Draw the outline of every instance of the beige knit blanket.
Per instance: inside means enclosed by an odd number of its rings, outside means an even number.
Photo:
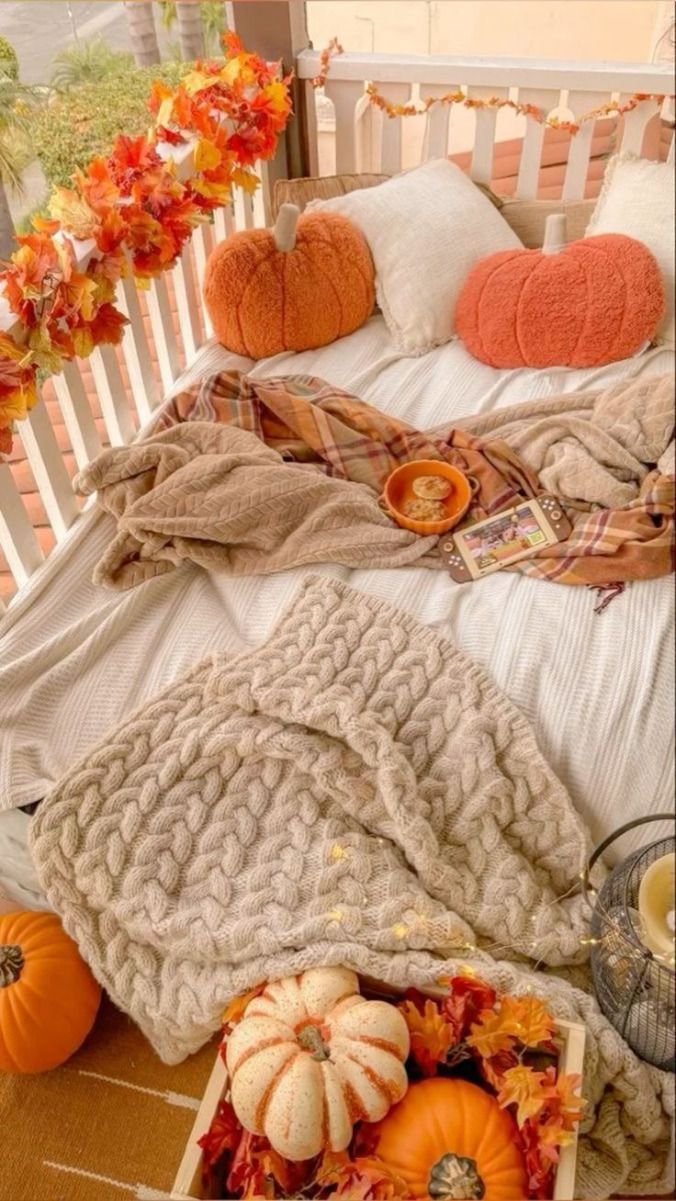
[[[422,985],[456,969],[465,955],[502,988],[534,988],[560,1017],[584,1021],[588,1032],[584,1091],[590,1102],[580,1149],[578,1188],[587,1197],[641,1192],[653,1196],[667,1188],[668,1113],[673,1111],[673,1079],[641,1064],[600,1014],[592,998],[557,976],[528,970],[528,962],[554,967],[584,960],[587,913],[575,885],[588,848],[586,834],[566,792],[543,760],[527,722],[478,666],[410,616],[333,580],[309,578],[265,646],[233,659],[215,654],[123,724],[71,771],[39,809],[31,827],[31,848],[46,895],[112,999],[136,1020],[164,1060],[175,1063],[200,1046],[217,1026],[225,1002],[263,979],[291,974],[317,964],[343,963],[395,985]]]
[[[117,531],[93,573],[94,583],[125,590],[190,560],[207,569],[237,575],[269,574],[298,566],[328,562],[354,568],[381,568],[415,564],[441,568],[434,538],[423,538],[397,527],[379,508],[377,494],[382,481],[374,469],[385,433],[376,426],[366,450],[357,451],[359,422],[392,426],[392,420],[326,384],[312,405],[307,377],[254,382],[271,406],[273,396],[283,412],[290,408],[310,433],[326,440],[325,452],[339,454],[353,481],[317,470],[316,463],[289,462],[252,432],[226,422],[216,399],[207,399],[222,377],[217,375],[191,391],[190,419],[150,434],[141,443],[107,449],[75,479],[82,493],[98,492],[98,503],[116,519]],[[597,529],[594,517],[540,563],[530,559],[528,572],[565,581],[585,554],[596,556],[591,582],[649,577],[669,571],[671,536],[666,528],[659,536],[651,517],[673,513],[674,380],[666,376],[621,382],[602,390],[533,401],[458,422],[456,428],[492,442],[501,441],[538,475],[541,485],[575,507],[601,506],[612,511]],[[252,398],[229,399],[235,416],[241,418]],[[448,426],[421,436],[434,458],[433,435],[449,436]],[[344,421],[356,409],[355,429],[330,421],[340,413]],[[338,430],[348,440],[344,447],[335,442]],[[619,567],[620,547],[627,554]]]

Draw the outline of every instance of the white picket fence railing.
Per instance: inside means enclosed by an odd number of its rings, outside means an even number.
[[[490,183],[499,119],[498,108],[475,108],[473,123],[463,122],[463,144],[454,146],[450,105],[432,105],[426,116],[391,119],[366,99],[365,84],[371,81],[392,104],[406,104],[428,96],[438,97],[461,88],[469,99],[485,100],[494,97],[535,105],[547,114],[555,113],[562,119],[575,120],[617,98],[623,103],[636,94],[671,94],[674,90],[673,69],[666,64],[650,64],[541,62],[534,60],[462,58],[384,54],[343,53],[332,58],[322,94],[333,104],[335,132],[335,173],[364,171],[394,174],[410,164],[403,155],[407,129],[423,126],[416,148],[418,161],[471,149],[470,175],[477,182]],[[515,196],[521,199],[536,198],[546,126],[530,116],[521,119],[525,128]],[[595,122],[586,122],[572,141],[564,179],[562,199],[575,200],[584,196]],[[621,146],[640,155],[646,127],[659,110],[655,100],[644,100],[623,117]],[[305,100],[311,112],[316,110],[316,93],[311,81],[320,73],[320,54],[308,49],[297,57],[297,72],[305,87]],[[327,119],[316,121],[311,174],[321,174],[319,149],[322,126],[327,130]]]
[[[545,62],[345,53],[332,59],[324,93],[335,109],[333,162],[338,173],[366,170],[394,173],[402,168],[406,122],[425,122],[417,157],[424,159],[453,152],[453,127],[448,106],[433,106],[425,118],[388,119],[365,98],[365,82],[374,81],[389,100],[398,103],[463,87],[469,97],[504,96],[578,117],[614,98],[626,99],[636,93],[672,93],[674,76],[665,65]],[[200,289],[210,247],[233,230],[267,224],[271,212],[266,170],[262,167],[263,186],[253,199],[238,190],[233,206],[216,212],[213,225],[200,225],[170,275],[180,327],[175,329],[167,277],[157,278],[141,301],[131,277],[119,284],[118,302],[129,318],[120,353],[105,345],[94,351],[89,361],[105,436],[111,445],[128,443],[143,425],[212,332]],[[47,519],[59,542],[81,513],[43,400],[18,428]],[[9,463],[0,463],[0,549],[19,589],[40,567],[44,557]],[[101,435],[78,364],[71,362],[53,384],[77,465],[82,466],[101,450]],[[470,132],[470,173],[476,181],[490,181],[498,121],[496,109],[478,109]],[[310,81],[320,70],[320,54],[307,50],[298,55],[296,69],[302,88],[310,173],[318,174],[319,148],[315,90]],[[518,198],[536,196],[544,139],[544,126],[527,116],[516,188]],[[573,138],[565,170],[563,197],[571,200],[583,195],[589,167],[593,121]],[[645,100],[625,116],[622,123],[622,147],[641,154],[646,128],[658,110],[655,101]],[[166,145],[163,151],[178,160],[179,172],[188,173],[193,150],[189,144],[180,150]],[[11,315],[0,301],[0,329],[11,328]],[[93,246],[79,243],[76,248],[79,262],[91,254]]]

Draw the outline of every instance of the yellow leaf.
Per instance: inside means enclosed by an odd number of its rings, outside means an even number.
[[[207,139],[201,138],[197,143],[194,150],[194,162],[195,170],[199,172],[212,169],[218,166],[221,161],[221,152],[214,144]]]
[[[85,328],[75,328],[72,332],[71,336],[76,355],[82,359],[88,358],[91,354],[95,346],[93,337],[89,329]]]
[[[86,239],[92,236],[99,223],[97,215],[87,202],[73,190],[63,187],[57,187],[49,202],[49,211],[52,218],[59,221],[63,229],[79,239]]]
[[[181,82],[189,95],[193,95],[202,90],[213,85],[215,81],[215,77],[199,71],[191,71],[182,78]]]
[[[63,355],[61,351],[53,345],[51,338],[45,327],[39,326],[29,332],[28,339],[28,344],[33,353],[34,361],[40,366],[54,373],[59,373],[62,367]]]
[[[253,194],[259,186],[260,180],[258,176],[254,173],[238,167],[232,170],[232,182],[248,193]]]
[[[546,1103],[546,1096],[543,1088],[544,1074],[522,1064],[507,1070],[504,1074],[503,1081],[497,1097],[499,1105],[504,1108],[511,1104],[517,1104],[517,1123],[520,1128],[528,1118],[534,1116],[540,1112]]]
[[[221,204],[226,204],[231,199],[231,187],[229,181],[219,182],[204,180],[193,181],[194,190],[200,195],[217,201]]]
[[[272,108],[276,111],[283,112],[287,109],[289,102],[288,89],[281,80],[274,80],[264,88],[264,93],[270,100]]]
[[[172,119],[174,104],[174,98],[173,94],[169,92],[165,97],[161,103],[158,110],[156,120],[157,125],[162,126],[168,126]]]
[[[241,60],[240,56],[236,56],[228,61],[224,67],[219,73],[221,78],[226,82],[230,84],[234,82],[240,75],[242,68]]]

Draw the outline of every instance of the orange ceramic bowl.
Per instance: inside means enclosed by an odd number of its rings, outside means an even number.
[[[384,505],[389,514],[401,527],[426,536],[443,534],[455,526],[465,516],[477,486],[476,482],[448,463],[436,460],[419,460],[406,463],[394,470],[387,478],[383,494]],[[452,484],[452,492],[441,501],[447,511],[447,518],[435,521],[422,521],[409,518],[401,511],[406,502],[416,498],[412,486],[414,479],[427,475],[441,476]]]

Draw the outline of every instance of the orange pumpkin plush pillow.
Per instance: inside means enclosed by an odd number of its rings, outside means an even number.
[[[617,233],[593,236],[565,245],[565,216],[549,216],[542,250],[504,250],[483,258],[471,269],[457,301],[456,329],[472,356],[496,368],[571,366],[582,367],[601,365],[632,356],[653,336],[664,313],[665,295],[660,269],[652,253],[639,241]]]
[[[235,233],[214,249],[206,266],[204,288],[205,301],[217,338],[228,350],[257,359],[289,350],[300,351],[322,346],[359,328],[368,318],[374,306],[374,270],[369,248],[361,232],[344,216],[324,211],[301,215],[296,205],[286,204],[281,207],[273,230],[255,229]]]

